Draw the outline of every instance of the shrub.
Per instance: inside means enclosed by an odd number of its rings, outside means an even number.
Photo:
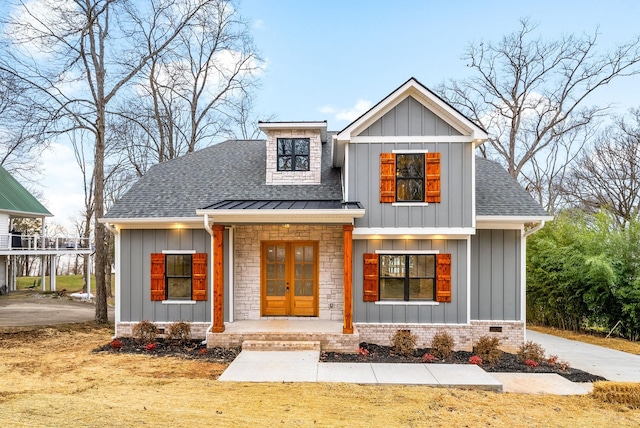
[[[538,367],[539,363],[533,360],[529,359],[525,361],[525,365],[529,366],[527,367],[533,367],[531,368]]]
[[[145,346],[145,350],[148,351],[152,351],[156,349],[156,344],[154,343],[150,343],[146,345]]]
[[[524,344],[520,346],[517,354],[520,362],[525,362],[528,360],[532,360],[536,362],[536,363],[540,363],[544,361],[545,352],[544,348],[540,345],[531,341],[529,341]]]
[[[145,344],[154,343],[158,334],[158,330],[156,326],[151,322],[147,320],[143,320],[134,326],[132,330],[132,335],[135,340],[140,344]]]
[[[111,341],[110,344],[111,349],[115,351],[119,351],[124,345],[125,344],[121,341],[117,339],[115,339]]]
[[[365,357],[369,356],[369,352],[368,349],[364,348],[365,347],[360,347],[357,352],[358,355]]]
[[[471,364],[478,365],[482,365],[483,361],[482,358],[476,355],[474,355],[469,358],[469,363]]]
[[[391,344],[394,351],[399,354],[407,356],[411,356],[414,354],[416,347],[416,335],[411,334],[410,330],[397,330],[391,338]]]
[[[425,353],[422,357],[422,362],[425,363],[431,363],[436,360],[436,358],[433,354],[427,353]]]
[[[191,326],[188,322],[180,321],[179,322],[175,322],[170,325],[167,332],[165,336],[166,339],[177,343],[181,345],[186,345],[191,339]]]
[[[454,339],[448,332],[444,331],[438,331],[434,336],[431,343],[431,352],[436,358],[441,359],[445,359],[450,357],[453,352],[454,343]]]
[[[483,360],[489,364],[495,364],[502,357],[503,351],[499,349],[500,341],[499,337],[491,337],[486,335],[479,338],[477,342],[473,344],[473,352]]]

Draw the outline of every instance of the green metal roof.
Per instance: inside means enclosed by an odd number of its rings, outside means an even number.
[[[31,216],[53,216],[29,191],[28,191],[0,165],[0,211],[7,211],[13,214],[25,214]]]

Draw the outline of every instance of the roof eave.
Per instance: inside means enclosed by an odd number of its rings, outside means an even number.
[[[266,210],[262,209],[254,210],[249,209],[245,210],[231,209],[227,210],[221,209],[198,209],[195,213],[202,216],[207,215],[214,223],[243,224],[258,224],[262,223],[277,224],[307,224],[311,223],[320,224],[351,224],[355,218],[359,218],[363,217],[365,213],[365,209],[333,209],[317,210],[309,209],[297,210],[299,209]]]
[[[549,215],[543,216],[534,215],[524,216],[505,216],[493,215],[489,216],[479,215],[476,218],[476,229],[522,229],[526,224],[552,221],[554,217]]]

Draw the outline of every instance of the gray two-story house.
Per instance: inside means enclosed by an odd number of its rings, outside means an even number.
[[[475,156],[476,148],[487,140],[487,132],[412,78],[340,132],[327,132],[327,122],[260,122],[266,140],[230,140],[152,167],[102,219],[116,236],[116,335],[129,335],[134,324],[147,319],[162,328],[175,321],[190,321],[194,337],[205,337],[209,346],[237,346],[247,339],[320,340],[325,350],[355,351],[360,341],[385,344],[396,330],[410,330],[418,339],[418,346],[427,347],[435,333],[444,329],[453,335],[457,349],[468,349],[482,335],[497,335],[505,349],[516,349],[525,339],[525,238],[551,218],[499,164]]]

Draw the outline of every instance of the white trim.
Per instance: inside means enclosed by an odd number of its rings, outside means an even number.
[[[426,202],[394,202],[390,205],[398,207],[407,206],[420,206],[422,207],[427,206],[430,204]]]
[[[261,131],[267,133],[267,131],[304,129],[319,130],[321,142],[325,143],[327,140],[327,120],[320,122],[321,121],[313,122],[315,121],[307,122],[258,122],[258,126]],[[284,138],[292,138],[290,137],[281,137]]]
[[[182,305],[180,304],[195,305],[196,303],[196,301],[192,300],[163,300],[162,303],[164,305]]]
[[[216,223],[242,224],[243,223],[301,223],[336,224],[351,224],[354,218],[364,217],[365,209],[337,209],[315,210],[284,209],[282,210],[254,210],[249,209],[243,210],[233,209],[225,210],[220,209],[216,210],[196,210],[197,215],[208,215]]]
[[[520,321],[525,322],[525,341],[526,339],[526,240],[527,234],[522,230],[521,237],[521,316]]]
[[[345,146],[344,161],[341,169],[344,180],[344,187],[343,192],[345,201],[349,201],[349,174],[348,176],[349,170],[349,146],[347,145]]]
[[[380,250],[375,250],[374,254],[393,255],[397,254],[402,255],[429,255],[438,254],[441,252],[438,250],[386,250],[382,249]]]
[[[424,154],[429,152],[428,150],[424,149],[393,149],[392,152],[394,154]]]
[[[232,226],[228,228],[228,239],[229,243],[228,254],[228,269],[229,273],[228,277],[229,291],[228,293],[229,297],[229,322],[234,322],[235,307],[234,296],[234,265],[235,261],[234,254],[235,245],[234,240],[235,238],[234,227]]]
[[[368,144],[375,143],[473,143],[474,141],[470,136],[466,136],[461,136],[355,136],[351,137],[350,142],[355,144],[362,143]]]
[[[195,217],[166,217],[118,218],[104,218],[98,219],[98,222],[103,223],[109,223],[116,226],[120,229],[192,229],[202,229],[202,218],[198,216]]]
[[[437,323],[415,322],[354,322],[354,326],[363,325],[361,326],[366,326],[373,325],[371,326],[379,325],[404,326],[427,327],[434,327],[441,326],[445,327],[450,326],[470,326],[473,324],[471,322],[465,323]],[[506,322],[501,320],[495,322]],[[516,320],[512,322],[520,322]],[[491,322],[490,320],[486,322]]]
[[[476,168],[475,157],[476,159],[475,153],[476,145],[474,141],[471,156],[471,189],[472,195],[471,199],[472,199],[471,205],[472,215],[472,227],[477,227],[476,208]]]
[[[476,218],[478,222],[485,222],[508,223],[515,223],[513,224],[522,223],[530,223],[544,221],[549,221],[553,220],[554,216],[491,216],[477,215]]]
[[[467,322],[471,323],[471,235],[467,239],[467,261],[466,265],[467,281]]]
[[[475,234],[475,228],[376,228],[356,227],[353,231],[353,239],[372,239],[376,240],[383,239],[434,239],[438,240],[449,239],[466,239],[471,235]]]
[[[440,305],[440,302],[432,301],[390,301],[377,301],[373,303],[376,305],[401,306],[436,306]]]
[[[176,255],[187,254],[196,254],[196,250],[162,250],[162,254]]]

